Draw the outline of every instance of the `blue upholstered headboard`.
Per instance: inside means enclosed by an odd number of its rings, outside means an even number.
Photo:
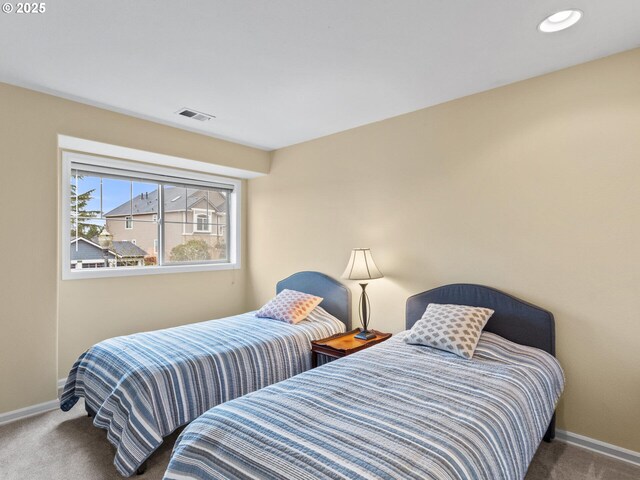
[[[276,293],[280,292],[284,289],[290,289],[299,291],[318,296],[324,299],[319,305],[333,316],[345,323],[348,332],[351,328],[351,313],[350,290],[339,282],[322,273],[311,271],[302,271],[294,274],[278,282],[276,286]]]
[[[555,324],[553,314],[548,311],[498,290],[486,286],[470,284],[451,284],[414,295],[407,300],[406,309],[406,325],[407,329],[411,328],[416,321],[420,319],[429,303],[452,304],[487,307],[495,311],[483,330],[497,334],[507,339],[520,344],[539,348],[555,356]]]
[[[411,328],[416,321],[420,319],[429,303],[452,304],[487,307],[493,309],[494,313],[487,323],[484,330],[497,334],[516,343],[541,349],[555,356],[555,321],[552,313],[546,310],[495,289],[481,285],[467,284],[452,284],[436,288],[413,296],[408,299],[406,305],[406,325],[407,329]],[[555,412],[543,439],[549,443],[555,436]]]

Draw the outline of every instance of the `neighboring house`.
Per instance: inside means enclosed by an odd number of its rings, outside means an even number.
[[[165,251],[168,258],[172,248],[193,239],[204,240],[209,246],[212,259],[224,258],[226,252],[226,210],[227,200],[225,196],[217,191],[188,189],[176,187],[165,187],[163,191],[165,223]],[[105,214],[107,230],[113,235],[114,240],[134,242],[148,252],[150,257],[156,257],[158,253],[158,190],[137,195],[131,202],[126,202]]]
[[[70,246],[70,256],[72,268],[100,268],[105,266],[105,262],[103,250],[96,241],[88,240],[81,237],[72,240]],[[132,243],[127,241],[114,241],[112,247],[107,254],[108,258],[109,266],[144,266],[144,259],[147,254],[146,252]]]

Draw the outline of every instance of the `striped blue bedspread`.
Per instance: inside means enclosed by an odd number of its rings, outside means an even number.
[[[168,480],[205,479],[464,479],[509,480],[522,479],[547,427],[564,384],[563,371],[553,357],[539,350],[515,344],[491,333],[484,333],[472,361],[433,348],[404,344],[404,332],[381,344],[212,409],[190,424],[179,437],[164,478]]]
[[[115,466],[122,475],[130,476],[162,442],[164,437],[214,406],[298,374],[311,368],[310,341],[345,331],[345,325],[318,306],[306,320],[294,325],[266,318],[256,318],[253,312],[227,318],[162,330],[119,337],[100,342],[81,355],[71,370],[61,397],[60,406],[63,411],[71,409],[81,396],[95,413],[93,425],[107,430],[108,439],[116,447]]]

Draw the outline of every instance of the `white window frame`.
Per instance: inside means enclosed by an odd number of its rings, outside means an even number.
[[[193,233],[212,233],[211,214],[203,213],[198,213],[194,211],[193,215],[195,216],[194,226]],[[205,222],[207,226],[205,229],[199,229],[199,217],[205,217],[206,221]]]
[[[97,156],[71,151],[62,150],[62,169],[60,190],[61,208],[60,228],[61,232],[61,259],[62,280],[68,280],[128,276],[209,271],[237,269],[241,269],[241,231],[242,219],[241,215],[242,183],[240,179],[216,176],[210,174],[133,161]],[[233,192],[228,195],[228,207],[232,217],[231,228],[229,232],[228,262],[197,264],[184,264],[138,267],[126,267],[91,269],[80,269],[76,270],[71,268],[70,253],[69,246],[72,239],[68,221],[71,217],[71,194],[69,186],[71,182],[71,169],[73,161],[92,166],[145,172],[151,174],[177,177],[181,179],[225,184],[233,186]],[[162,249],[162,241],[158,238],[158,250]]]
[[[132,230],[133,228],[133,216],[129,215],[125,216],[125,229],[128,230]]]
[[[200,208],[191,208],[192,213],[193,225],[192,233],[203,234],[212,234],[212,224],[213,212],[206,209]],[[204,230],[200,230],[198,227],[198,222],[197,220],[199,216],[203,216],[207,217],[206,223],[208,224],[208,228]]]

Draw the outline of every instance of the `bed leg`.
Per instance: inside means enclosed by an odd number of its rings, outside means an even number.
[[[146,472],[147,468],[147,461],[144,462],[144,463],[140,465],[136,471],[136,475],[142,475]]]
[[[548,428],[543,438],[544,442],[550,443],[555,437],[555,423],[556,419],[555,412],[548,427]]]

